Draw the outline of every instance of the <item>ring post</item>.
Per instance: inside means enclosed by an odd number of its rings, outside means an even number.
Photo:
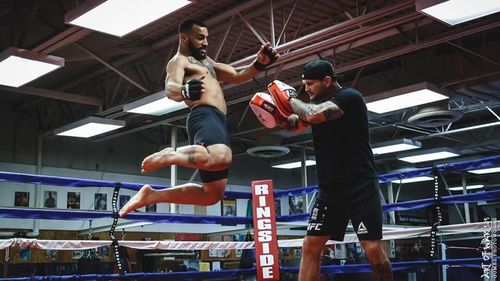
[[[271,280],[276,281],[280,280],[279,261],[279,252],[277,240],[277,232],[275,216],[274,196],[272,182],[271,180],[263,180],[259,181],[252,181],[252,192],[254,235],[256,259],[257,271],[257,281]]]

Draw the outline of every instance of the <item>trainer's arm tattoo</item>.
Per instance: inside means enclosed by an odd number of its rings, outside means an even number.
[[[309,123],[318,124],[327,121],[336,119],[340,117],[344,114],[344,111],[331,101],[327,101],[319,104],[305,103],[298,99],[291,99],[290,101],[293,111],[298,114],[301,119]]]

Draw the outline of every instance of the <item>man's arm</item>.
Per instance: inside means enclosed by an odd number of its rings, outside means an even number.
[[[290,98],[290,104],[294,112],[304,121],[308,123],[316,124],[335,119],[339,118],[344,115],[344,111],[331,101],[327,101],[319,104],[305,103],[300,100],[296,98]]]
[[[260,71],[256,69],[253,65],[250,65],[241,70],[236,69],[230,65],[222,63],[213,62],[214,67],[217,75],[218,80],[235,84],[240,84],[251,79],[257,75]]]
[[[238,70],[231,66],[227,64],[222,63],[218,63],[209,58],[208,59],[213,65],[216,71],[218,79],[221,81],[237,84],[247,81],[251,79],[257,75],[260,71],[257,67],[262,67],[261,70],[275,61],[279,56],[275,50],[273,50],[270,43],[267,43],[261,47],[257,54],[256,62],[255,62],[244,68],[240,70]]]
[[[167,64],[166,71],[165,88],[165,92],[168,98],[179,102],[184,100],[182,95],[181,90],[183,86],[183,80],[185,72],[185,67],[188,61],[182,57],[176,56]]]

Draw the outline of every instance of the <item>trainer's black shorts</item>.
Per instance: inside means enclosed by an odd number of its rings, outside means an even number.
[[[206,105],[201,105],[194,107],[188,116],[187,121],[187,128],[190,145],[197,144],[207,147],[216,144],[224,144],[229,146],[230,142],[227,127],[227,122],[225,114],[215,107]],[[201,181],[205,183],[227,178],[228,173],[228,169],[218,171],[211,171],[199,170]]]
[[[331,240],[343,241],[349,219],[350,219],[359,240],[378,240],[382,239],[382,212],[380,199],[378,189],[378,181],[375,179],[368,179],[356,184],[360,184],[367,185],[360,190],[364,190],[363,194],[344,196],[337,196],[328,201],[318,198],[312,208],[307,229],[307,236],[324,236],[329,235]],[[343,187],[348,189],[348,186]]]

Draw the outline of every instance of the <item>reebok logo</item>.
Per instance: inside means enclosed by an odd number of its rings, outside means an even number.
[[[368,232],[368,231],[363,222],[361,222],[358,227],[357,232],[357,234],[367,234]]]

